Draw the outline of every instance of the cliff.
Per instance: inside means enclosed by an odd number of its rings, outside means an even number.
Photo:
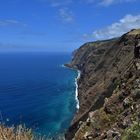
[[[78,96],[80,104],[80,108],[75,115],[72,122],[70,127],[66,135],[67,140],[75,139],[76,140],[80,140],[89,139],[88,136],[92,139],[104,139],[101,137],[103,134],[107,134],[103,137],[106,138],[107,136],[108,131],[114,132],[113,131],[117,130],[117,136],[121,137],[123,132],[125,128],[121,128],[116,124],[124,121],[126,117],[130,118],[134,116],[134,113],[130,112],[132,107],[133,103],[139,106],[139,93],[138,96],[136,91],[140,90],[139,89],[140,83],[136,84],[136,80],[140,80],[139,70],[136,66],[136,64],[139,65],[139,59],[134,59],[134,48],[136,41],[136,36],[140,34],[140,29],[136,30],[132,30],[120,37],[109,40],[99,41],[86,43],[74,52],[74,56],[71,63],[67,64],[67,66],[77,69],[81,71],[81,75],[78,81],[79,89],[78,87],[79,96]],[[131,99],[131,105],[126,108],[123,106],[125,101]],[[131,113],[124,115],[127,111]],[[134,109],[134,111],[140,111],[140,110]],[[123,95],[124,92],[127,95]],[[136,86],[136,89],[133,88]],[[111,140],[114,138],[110,138]],[[138,98],[137,100],[134,99]]]

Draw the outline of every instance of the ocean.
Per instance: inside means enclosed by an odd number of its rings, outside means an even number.
[[[64,132],[69,126],[74,114],[76,112],[76,108],[75,91],[76,91],[75,78],[78,76],[77,71],[73,70],[67,68],[62,66],[65,63],[69,62],[71,59],[71,54],[67,53],[54,53],[36,52],[32,53],[26,52],[2,53],[1,51],[0,56],[0,121],[10,126],[13,125],[24,124],[28,127],[32,128],[34,131],[36,133],[48,136],[49,135],[53,135]]]

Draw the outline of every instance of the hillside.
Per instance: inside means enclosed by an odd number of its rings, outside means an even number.
[[[139,29],[133,30],[125,34],[119,38],[108,40],[101,41],[91,42],[85,44],[75,51],[74,56],[71,63],[66,65],[69,67],[75,68],[81,71],[81,76],[78,81],[79,89],[78,88],[79,94],[80,108],[77,112],[66,135],[66,139],[71,140],[73,137],[75,140],[102,139],[106,139],[111,140],[115,138],[111,137],[111,133],[114,137],[117,135],[117,139],[122,139],[124,133],[127,128],[133,126],[133,121],[129,121],[127,126],[123,126],[123,124],[119,124],[132,119],[137,120],[138,113],[140,113],[139,106],[140,101],[139,98],[140,97],[139,92],[140,85],[139,80],[139,66],[140,64],[139,59],[134,59],[134,48],[136,41],[136,36],[140,34],[140,30]]]

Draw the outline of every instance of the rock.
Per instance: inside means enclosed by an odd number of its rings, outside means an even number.
[[[126,83],[122,83],[122,89],[126,89]]]
[[[99,133],[98,132],[95,132],[92,134],[92,138],[95,138],[99,136]],[[93,140],[93,139],[92,139]]]
[[[132,99],[128,97],[129,98],[125,98],[123,101],[123,105],[124,109],[128,108],[131,104],[132,103]]]
[[[119,124],[118,122],[118,127],[122,129],[126,129],[128,127],[126,126],[121,122]]]
[[[138,116],[139,122],[140,120],[140,114],[139,112]]]
[[[136,64],[137,70],[140,70],[140,63],[137,62]]]
[[[126,129],[129,125],[130,126],[132,122],[131,121],[129,117],[125,117],[124,120],[123,120],[118,123],[118,127],[122,129]]]
[[[105,105],[104,110],[106,113],[107,114],[111,114],[112,112],[109,106],[106,106]]]
[[[126,96],[122,93],[119,95],[119,100],[122,101],[124,100]]]
[[[140,88],[140,79],[136,79],[133,84],[134,84],[134,88]]]
[[[102,132],[100,136],[100,140],[108,139],[107,138],[107,133],[106,132]]]
[[[89,112],[89,119],[92,119],[94,116],[95,112],[91,111],[93,112]]]
[[[86,124],[88,126],[90,126],[91,122],[89,118],[88,117]]]
[[[134,91],[133,100],[135,100],[135,101],[139,99],[140,99],[140,90],[138,89]]]
[[[91,136],[87,136],[87,140],[93,140],[93,137]]]
[[[119,97],[120,101],[123,101],[130,93],[130,91],[129,90],[125,90],[123,89],[120,94]]]
[[[109,139],[113,137],[113,135],[114,131],[110,130],[108,131],[107,132],[107,138],[109,138]]]
[[[129,114],[128,113],[126,110],[122,115],[125,117]]]
[[[89,134],[87,131],[84,136],[84,139],[87,139],[87,137]]]
[[[78,127],[79,129],[80,127],[83,123],[84,122],[80,121]]]
[[[86,132],[84,136],[84,139],[87,140],[93,140],[93,135],[91,133],[87,132]]]
[[[120,140],[120,138],[121,134],[115,129],[113,129],[108,131],[107,132],[107,140]]]

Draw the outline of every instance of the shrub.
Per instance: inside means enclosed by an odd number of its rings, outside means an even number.
[[[122,140],[140,140],[140,122],[138,121],[134,121],[136,122],[133,122],[132,126],[131,126],[127,129],[125,131],[123,135]]]
[[[5,125],[1,124],[0,125],[0,140],[48,140],[47,138],[43,137],[38,137],[34,135],[31,129],[29,129],[22,125],[20,125],[16,127],[12,126],[13,127],[6,127]]]

